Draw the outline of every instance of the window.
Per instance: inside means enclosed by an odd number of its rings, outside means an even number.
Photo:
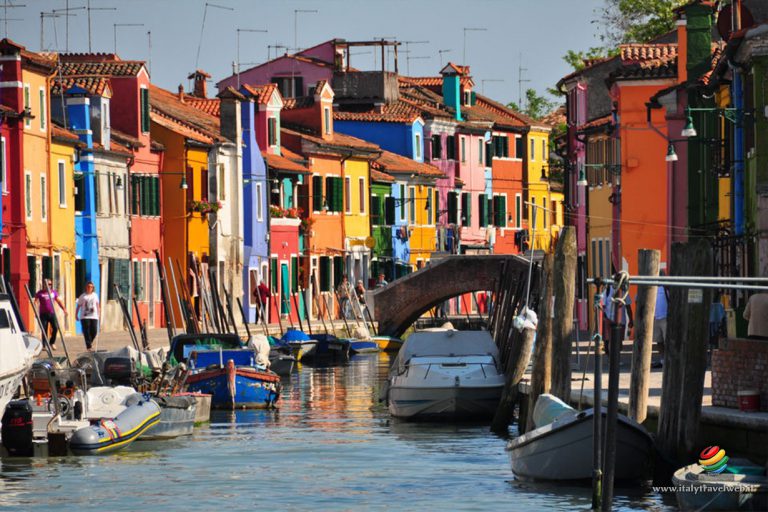
[[[492,153],[494,157],[501,158],[509,158],[509,151],[508,136],[492,136]]]
[[[547,139],[543,139],[541,142],[541,147],[542,151],[541,156],[542,161],[546,162],[547,158]]]
[[[432,159],[440,159],[441,155],[442,143],[440,135],[433,135],[431,141],[432,139]]]
[[[330,257],[326,256],[319,257],[320,291],[327,292],[331,290],[331,261]]]
[[[516,147],[515,150],[515,158],[520,159],[522,159],[524,154],[524,141],[522,137],[518,136],[515,140]]]
[[[441,215],[440,208],[440,198],[438,190],[434,190],[434,199],[431,207],[434,213],[434,224],[439,224],[439,216]]]
[[[343,208],[343,183],[341,177],[326,177],[325,180],[326,202],[328,206],[328,211],[341,212]]]
[[[452,191],[447,193],[447,211],[447,224],[458,224],[458,194]]]
[[[377,195],[373,194],[375,195],[371,195],[370,202],[370,208],[371,224],[375,226],[382,225],[381,204],[381,198]]]
[[[256,183],[256,216],[258,221],[261,222],[263,221],[263,196],[262,183]]]
[[[109,300],[116,300],[117,296],[114,285],[117,284],[123,297],[127,297],[131,294],[129,288],[131,269],[131,261],[128,259],[120,259],[110,258],[107,263],[108,267],[108,292],[107,296]]]
[[[466,137],[460,137],[460,153],[461,163],[466,162],[466,149],[465,145],[466,143]]]
[[[145,174],[132,174],[130,178],[131,184],[130,198],[131,210],[131,215],[154,216],[160,216],[159,177]],[[114,178],[110,176],[110,181]],[[117,198],[115,202],[117,205]]]
[[[140,91],[141,124],[141,131],[144,133],[148,133],[150,130],[150,108],[149,91],[147,87],[142,87]]]
[[[351,213],[351,177],[345,177],[344,188],[344,210],[347,214]]]
[[[291,98],[298,97],[303,95],[303,77],[299,76],[292,77],[273,77],[271,82],[277,84],[279,91],[284,98]]]
[[[0,140],[0,180],[2,183],[2,192],[7,194],[8,190],[7,160],[6,157],[6,140],[3,136]]]
[[[331,112],[329,107],[325,107],[324,110],[324,128],[325,134],[331,134]]]
[[[268,117],[268,146],[277,146],[277,119],[274,117]]]
[[[217,188],[219,200],[225,200],[227,195],[227,181],[225,171],[225,166],[222,164],[218,164],[218,188]]]
[[[483,155],[485,148],[485,143],[484,139],[479,139],[478,142],[478,163],[482,165],[483,163]]]
[[[466,192],[462,194],[462,226],[471,226],[471,194]]]
[[[312,177],[312,207],[313,211],[317,212],[322,211],[323,207],[323,180],[322,176],[316,176],[318,175]]]
[[[530,205],[531,211],[531,225],[533,230],[536,230],[538,227],[538,209],[537,204],[536,197],[531,197],[531,207]],[[535,239],[534,244],[535,246]]]
[[[550,225],[555,226],[553,225],[557,225],[557,201],[553,200],[551,202],[550,221]]]
[[[40,176],[40,186],[41,200],[40,202],[41,206],[41,218],[44,222],[47,218],[47,188],[46,177],[44,174]]]
[[[432,199],[431,201],[432,193],[429,189],[426,192],[426,207],[425,205],[426,213],[426,224],[429,225],[433,224],[432,215]]]
[[[530,141],[530,158],[531,162],[536,160],[535,151],[535,139],[531,138]]]
[[[39,111],[40,129],[44,131],[46,129],[47,121],[46,96],[45,89],[41,87],[39,90]]]
[[[29,84],[24,84],[24,110],[31,113],[31,97],[30,88]],[[25,117],[24,125],[26,129],[31,127],[31,117]]]
[[[406,217],[405,208],[406,198],[405,193],[405,185],[401,184],[399,187],[400,191],[399,199],[400,209],[400,213],[399,217],[401,221],[405,221]]]
[[[520,194],[515,194],[515,226],[519,228],[521,225],[522,203],[522,199]]]
[[[421,159],[422,157],[421,138],[421,134],[417,133],[418,134],[415,134],[414,150],[414,154],[416,159]]]
[[[67,205],[66,194],[66,178],[65,165],[64,161],[58,161],[58,186],[59,206],[65,209]]]
[[[29,171],[25,171],[25,202],[26,218],[31,220],[32,216],[32,176]]]
[[[486,194],[480,194],[478,197],[479,227],[486,227],[488,224],[488,212]]]
[[[456,149],[455,136],[451,135],[446,137],[446,159],[451,160],[456,160]]]
[[[366,194],[365,179],[361,176],[358,181],[359,185],[360,214],[365,214],[366,210],[365,206],[366,204]]]
[[[506,214],[506,196],[499,195],[493,197],[493,224],[499,227],[506,227],[507,223]]]
[[[395,198],[390,196],[385,197],[384,209],[385,221],[385,225],[391,226],[395,224],[395,214],[396,210],[395,203]]]
[[[409,187],[408,192],[408,196],[407,200],[409,212],[409,220],[410,224],[415,224],[416,220],[415,215],[415,187]]]
[[[463,93],[463,104],[466,106],[470,106],[471,99],[471,95],[470,91],[466,90]]]

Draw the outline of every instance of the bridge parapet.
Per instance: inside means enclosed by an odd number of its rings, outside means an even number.
[[[508,271],[521,272],[527,277],[528,260],[516,255],[456,255],[433,260],[424,268],[397,280],[384,287],[367,292],[366,299],[369,308],[379,325],[379,334],[399,336],[425,312],[446,300],[465,293],[494,289],[496,279],[501,275],[504,261],[508,262]]]

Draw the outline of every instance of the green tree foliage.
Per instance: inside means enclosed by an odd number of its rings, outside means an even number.
[[[508,103],[507,106],[532,118],[539,119],[551,111],[554,107],[557,104],[544,96],[539,95],[534,89],[527,89],[525,92],[525,101],[524,105],[519,105],[515,102]]]

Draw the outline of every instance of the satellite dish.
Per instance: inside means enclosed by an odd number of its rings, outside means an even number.
[[[717,21],[717,30],[723,40],[728,41],[730,38],[732,30],[732,20],[733,16],[732,3],[720,10]],[[749,9],[742,2],[740,5],[740,9],[741,29],[748,28],[754,25],[754,19]]]

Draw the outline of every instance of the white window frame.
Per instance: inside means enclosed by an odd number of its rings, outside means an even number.
[[[25,209],[25,218],[30,221],[33,217],[33,211],[32,190],[33,186],[32,181],[32,175],[31,171],[25,169],[24,174],[24,185]]]
[[[331,111],[330,107],[324,107],[324,133],[330,135],[331,133]]]
[[[263,192],[262,183],[258,182],[256,184],[256,215],[259,222],[263,222]]]
[[[358,189],[360,196],[360,207],[359,205],[360,214],[362,215],[366,214],[366,192],[367,188],[365,184],[365,177],[358,177]]]
[[[422,137],[420,133],[416,133],[415,135],[414,150],[414,154],[416,159],[421,159],[422,157],[422,148],[421,146],[422,142]]]
[[[67,199],[66,176],[66,165],[64,160],[58,160],[57,165],[58,186],[59,206],[61,208],[67,208]]]
[[[40,130],[44,132],[47,127],[47,105],[46,92],[44,88],[40,86],[39,91],[39,106],[40,112],[39,116],[40,124]]]
[[[6,141],[5,137],[0,137],[0,177],[2,180],[2,193],[7,195],[8,191],[8,181],[7,164],[6,145]]]
[[[407,189],[406,213],[409,224],[416,225],[417,217],[416,219],[415,202],[416,190],[414,186],[409,186]]]
[[[23,99],[24,109],[27,110],[27,109],[31,112],[31,89],[29,84],[25,83],[23,87]],[[31,128],[31,117],[25,117],[24,124],[25,128]]]
[[[40,184],[41,199],[40,203],[41,207],[41,220],[46,222],[48,215],[48,206],[47,196],[48,186],[47,177],[46,173],[41,173],[39,182]]]

